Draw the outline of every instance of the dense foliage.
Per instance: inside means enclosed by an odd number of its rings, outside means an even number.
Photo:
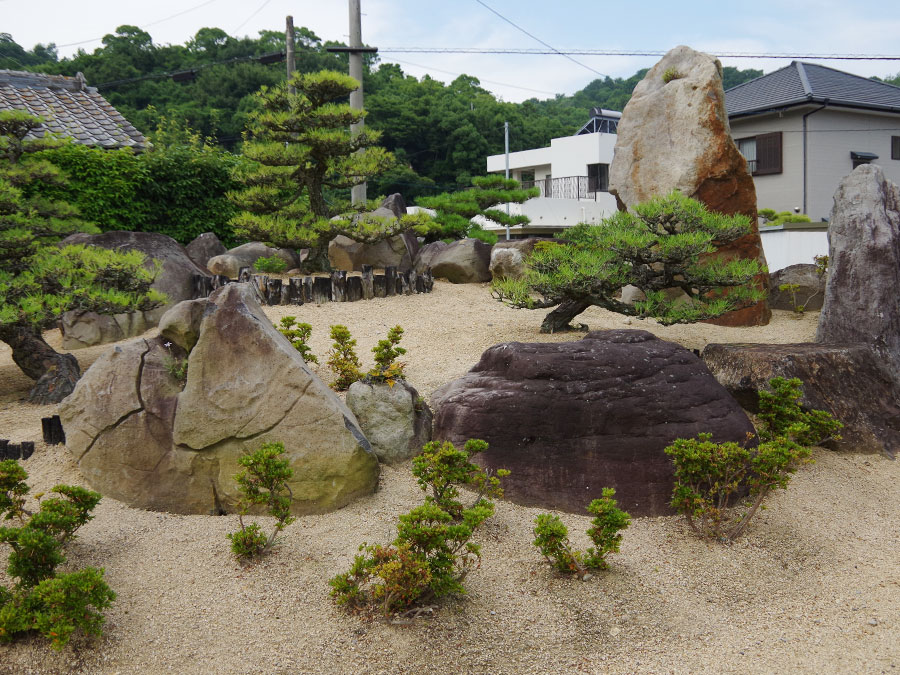
[[[827,412],[819,410],[803,410],[799,403],[802,396],[802,384],[799,379],[773,378],[769,384],[773,392],[760,392],[758,434],[761,441],[755,448],[733,442],[713,443],[710,434],[700,433],[696,439],[679,439],[665,449],[675,465],[675,486],[671,503],[673,508],[685,515],[691,528],[700,535],[729,542],[742,534],[768,494],[775,489],[785,489],[800,464],[808,460],[810,453],[809,445],[819,444],[835,437],[842,425]],[[746,504],[740,505],[744,497],[748,498]]]
[[[64,544],[73,538],[77,529],[92,519],[91,512],[100,500],[100,494],[79,487],[58,485],[50,491],[60,496],[40,499],[40,511],[32,513],[25,509],[25,497],[29,490],[26,483],[27,473],[15,460],[0,461],[0,520],[18,521],[19,525],[0,527],[0,543],[10,546],[7,574],[16,581],[12,589],[0,588],[0,642],[11,641],[24,632],[37,631],[50,640],[54,649],[62,649],[76,630],[99,636],[104,620],[102,613],[116,597],[103,579],[104,570],[89,567],[75,572],[56,575],[56,568],[66,560],[62,552]]]
[[[675,191],[664,198],[656,198],[635,207],[634,212],[618,212],[596,225],[581,224],[567,231],[560,242],[539,243],[528,260],[525,278],[495,280],[492,291],[498,300],[519,308],[557,308],[545,318],[541,332],[552,332],[566,328],[572,319],[592,304],[626,315],[655,318],[665,325],[692,322],[715,317],[761,300],[763,292],[750,285],[752,278],[765,270],[757,261],[744,258],[725,261],[705,254],[714,253],[718,247],[740,238],[750,231],[750,220],[742,215],[728,216],[709,212],[704,205]],[[617,296],[625,285],[633,285],[644,293],[646,299],[629,304]],[[669,289],[682,292],[674,295]]]
[[[646,69],[629,78],[598,78],[572,96],[559,95],[545,100],[531,99],[519,104],[504,102],[480,86],[478,78],[461,75],[447,85],[428,76],[419,79],[405,74],[399,65],[367,58],[364,75],[368,126],[382,132],[382,144],[396,155],[399,165],[370,184],[371,195],[401,192],[410,203],[423,196],[467,187],[471,177],[483,174],[486,156],[504,151],[503,122],[509,121],[511,151],[545,147],[555,137],[571,135],[587,122],[592,106],[621,111]],[[102,46],[89,53],[82,51],[72,58],[57,59],[54,46],[38,46],[27,52],[8,35],[0,33],[0,67],[41,71],[72,76],[81,70],[90,85],[94,86],[135,125],[147,134],[157,124],[149,104],[168,117],[185,120],[204,136],[213,136],[228,149],[238,144],[251,111],[257,106],[252,95],[263,85],[273,87],[284,80],[284,63],[260,63],[259,56],[285,51],[284,31],[262,31],[257,38],[237,38],[216,27],[201,28],[185,45],[156,45],[148,32],[126,24],[104,38]],[[297,71],[308,73],[326,69],[347,72],[347,56],[325,51],[338,43],[324,42],[307,28],[295,27]],[[727,88],[761,75],[761,71],[723,68],[723,84]],[[174,82],[171,73],[189,73]]]
[[[331,595],[339,604],[352,607],[378,606],[384,615],[405,611],[449,594],[464,593],[462,582],[468,572],[480,559],[480,546],[471,540],[475,531],[495,510],[491,499],[503,497],[499,478],[509,474],[504,469],[494,473],[471,462],[473,456],[487,449],[485,441],[470,439],[461,450],[446,442],[430,441],[413,461],[413,473],[420,487],[426,494],[424,503],[399,518],[397,538],[388,546],[362,544],[349,571],[333,578]],[[468,507],[461,502],[463,485],[476,491]]]
[[[0,111],[0,339],[12,348],[14,362],[32,379],[48,378],[31,392],[34,400],[57,402],[71,391],[80,374],[75,357],[58,354],[44,341],[41,332],[55,323],[63,312],[76,309],[109,313],[150,309],[164,299],[150,288],[155,273],[143,267],[143,255],[136,252],[122,253],[94,247],[77,246],[57,247],[56,243],[73,232],[97,230],[79,218],[77,209],[63,200],[54,198],[50,189],[65,187],[65,176],[54,164],[39,156],[39,152],[57,144],[52,138],[29,138],[29,132],[40,128],[40,120],[21,111]]]

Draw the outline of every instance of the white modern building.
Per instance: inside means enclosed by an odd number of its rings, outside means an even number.
[[[609,166],[612,160],[616,139],[616,130],[621,112],[595,108],[591,112],[591,119],[575,135],[552,139],[550,147],[489,156],[487,162],[487,173],[504,173],[508,167],[510,176],[527,188],[536,187],[540,190],[540,196],[521,205],[510,204],[510,213],[527,215],[531,221],[530,226],[514,228],[515,235],[549,235],[581,222],[596,223],[616,210],[616,201],[608,192]],[[490,223],[485,223],[486,230],[496,228]]]

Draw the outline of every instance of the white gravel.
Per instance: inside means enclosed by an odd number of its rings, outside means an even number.
[[[288,528],[274,554],[248,568],[234,562],[225,534],[237,527],[235,517],[182,516],[134,510],[112,499],[103,499],[94,518],[68,547],[68,570],[87,565],[105,566],[108,583],[118,593],[100,640],[77,638],[58,655],[38,637],[0,646],[0,673],[734,673],[900,673],[900,464],[878,456],[834,453],[816,449],[815,463],[801,468],[787,491],[774,496],[744,538],[729,547],[696,539],[679,517],[635,518],[609,571],[582,582],[554,574],[531,544],[534,510],[503,502],[480,535],[484,553],[481,567],[468,575],[466,596],[440,603],[433,615],[404,626],[364,619],[338,610],[329,599],[327,580],[348,567],[359,543],[391,540],[397,515],[414,506],[421,497],[407,466],[383,468],[379,492],[332,514],[303,517]],[[403,325],[408,378],[425,395],[469,370],[485,348],[502,341],[563,341],[579,336],[538,334],[541,313],[512,310],[492,301],[486,286],[436,283],[433,294],[354,303],[266,309],[272,319],[289,313],[315,326],[311,345],[324,364],[329,324],[344,323],[358,340],[363,366],[371,366],[371,347],[395,324]],[[36,407],[22,402],[30,383],[11,362],[8,348],[0,345],[0,437],[37,442],[36,454],[25,463],[35,493],[60,482],[85,483],[64,448],[42,444],[40,418],[54,413],[52,406]],[[708,342],[798,342],[813,339],[816,317],[778,312],[769,327],[740,329],[701,325],[663,328],[640,320],[629,324],[700,349]],[[623,317],[592,308],[579,319],[594,328],[627,327]],[[588,517],[562,514],[579,546],[585,546]],[[85,368],[107,347],[75,351]],[[58,347],[58,334],[47,338]]]

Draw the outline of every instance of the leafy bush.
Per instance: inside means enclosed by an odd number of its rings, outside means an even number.
[[[754,449],[733,442],[713,443],[710,434],[701,434],[695,439],[679,439],[665,449],[675,464],[675,484],[671,506],[685,515],[690,526],[698,534],[725,541],[734,540],[742,534],[767,495],[774,489],[786,489],[792,474],[811,454],[807,445],[823,442],[843,426],[825,411],[803,411],[798,402],[802,395],[800,381],[774,378],[769,382],[774,392],[760,392],[759,435],[762,442]],[[735,508],[738,501],[746,495],[750,498],[744,509]]]
[[[246,559],[262,555],[272,547],[278,534],[296,519],[290,513],[292,493],[287,481],[292,477],[293,471],[289,466],[289,460],[279,458],[284,452],[284,445],[280,442],[265,443],[253,453],[242,456],[237,462],[246,469],[233,476],[244,495],[240,501],[239,523],[241,528],[238,532],[227,535],[232,543],[232,551],[240,558]],[[268,514],[277,520],[270,536],[265,536],[256,522],[245,526],[243,518],[253,506],[264,506]]]
[[[331,386],[338,391],[344,391],[361,378],[361,364],[355,350],[356,340],[352,338],[348,328],[342,325],[333,325],[331,327],[330,338],[334,341],[326,363],[338,377]]]
[[[786,223],[800,223],[811,222],[810,217],[805,214],[801,214],[788,211],[777,212],[772,209],[758,209],[758,216],[762,218],[766,221],[766,225],[777,226]]]
[[[407,352],[404,348],[397,346],[403,335],[403,328],[398,325],[389,330],[386,339],[380,340],[372,350],[375,356],[375,367],[368,373],[367,380],[375,382],[383,382],[392,386],[397,379],[404,379],[403,369],[406,365],[395,360]]]
[[[55,575],[55,568],[66,560],[62,553],[62,546],[74,536],[77,529],[93,517],[89,514],[101,499],[99,494],[79,487],[58,485],[51,490],[59,496],[40,500],[40,510],[33,514],[24,509],[24,498],[28,491],[26,483],[27,473],[13,460],[0,461],[0,515],[5,520],[19,520],[20,527],[0,527],[0,542],[11,546],[7,573],[17,581],[12,590],[0,588],[0,642],[11,641],[20,633],[36,630],[49,639],[54,649],[62,649],[76,630],[100,636],[104,619],[102,613],[116,597],[102,578],[104,571],[89,567],[73,573]]]
[[[498,470],[495,474],[472,463],[471,458],[488,447],[483,440],[470,439],[461,450],[446,442],[430,441],[413,461],[413,472],[420,487],[426,494],[424,503],[399,518],[397,538],[388,546],[362,544],[350,570],[331,579],[331,595],[339,605],[354,607],[378,606],[384,615],[405,611],[449,594],[464,593],[462,582],[468,572],[480,559],[480,547],[471,540],[475,530],[495,511],[491,498],[503,497],[499,478],[509,474],[507,470]],[[464,485],[477,491],[469,507],[464,506],[460,500],[460,489]]]
[[[284,272],[287,268],[287,262],[278,256],[272,256],[270,257],[261,257],[256,260],[253,265],[256,270],[263,273],[279,274]]]
[[[619,509],[614,498],[615,490],[611,488],[602,488],[602,498],[592,500],[586,509],[596,516],[587,532],[595,545],[582,552],[572,549],[568,537],[568,530],[558,516],[550,514],[540,514],[536,517],[534,532],[536,537],[533,543],[557,570],[568,573],[577,573],[579,577],[584,577],[589,569],[608,569],[608,564],[605,558],[610,553],[619,552],[622,536],[619,531],[627,528],[630,522],[629,514]]]
[[[313,327],[307,323],[296,323],[296,317],[292,316],[281,317],[279,330],[291,343],[301,356],[306,363],[314,363],[318,364],[318,360],[316,356],[312,354],[308,342]]]

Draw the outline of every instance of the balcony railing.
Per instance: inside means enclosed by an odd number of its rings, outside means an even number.
[[[558,178],[550,178],[533,181],[522,181],[520,186],[524,189],[535,187],[539,188],[541,198],[583,200],[597,200],[598,193],[604,193],[608,191],[608,186],[603,184],[599,181],[585,176],[573,176]]]

